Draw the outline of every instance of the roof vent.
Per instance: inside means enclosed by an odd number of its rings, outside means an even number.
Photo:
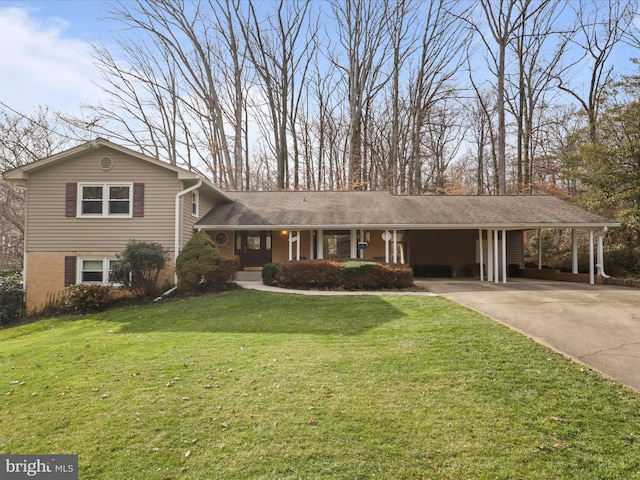
[[[112,158],[105,156],[106,157],[102,157],[99,161],[99,165],[102,170],[107,171],[111,169],[113,167],[114,163],[112,159]]]

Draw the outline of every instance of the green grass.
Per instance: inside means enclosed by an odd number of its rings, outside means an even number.
[[[413,296],[314,297],[249,291],[116,310],[85,317],[53,319],[0,331],[0,453],[78,453],[81,479],[215,479],[219,478],[310,479],[623,479],[640,478],[640,396],[471,311],[440,298]]]

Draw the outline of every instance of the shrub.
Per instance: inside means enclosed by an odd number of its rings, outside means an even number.
[[[79,314],[90,313],[104,310],[112,303],[111,292],[108,286],[100,284],[76,284],[65,288],[58,305],[61,313],[70,313]]]
[[[239,266],[239,257],[222,257],[216,244],[206,232],[200,231],[195,234],[185,246],[176,261],[176,272],[180,280],[182,289],[189,290],[208,290],[233,281]]]
[[[413,271],[409,265],[383,264],[375,262],[357,260],[341,262],[333,260],[307,260],[303,261],[289,262],[277,265],[271,264],[265,265],[262,272],[263,282],[268,285],[277,284],[284,287],[307,289],[315,288],[320,289],[370,290],[401,288],[410,288],[413,284]]]
[[[340,282],[342,287],[346,290],[373,290],[397,288],[410,288],[413,284],[413,270],[407,265],[385,264],[370,262],[357,262],[349,261],[344,263],[340,272]]]
[[[209,276],[211,286],[216,287],[233,282],[235,280],[236,274],[240,266],[240,262],[239,257],[235,256],[229,257],[222,257],[218,265],[218,268],[212,271]]]
[[[340,284],[339,280],[340,262],[331,260],[301,260],[303,261],[288,262],[280,265],[277,277],[277,283],[283,287],[307,289],[335,289],[339,288]]]
[[[0,275],[0,325],[10,324],[20,319],[25,312],[25,304],[24,291],[20,274],[8,274],[6,275]]]
[[[194,290],[204,283],[210,283],[212,272],[217,269],[221,261],[221,256],[216,245],[207,233],[203,231],[198,231],[186,244],[178,256],[176,262],[176,272],[180,280],[180,287],[187,290]]]
[[[152,296],[158,292],[158,279],[160,271],[166,266],[166,258],[164,249],[161,244],[154,242],[150,242],[130,240],[125,249],[118,257],[120,261],[117,266],[114,273],[116,278],[120,281],[137,296]]]
[[[277,279],[279,270],[278,264],[270,263],[263,266],[261,274],[262,274],[262,280],[265,285],[274,285],[277,283]]]

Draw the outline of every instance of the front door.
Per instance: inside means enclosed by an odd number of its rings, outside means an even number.
[[[236,231],[235,253],[240,259],[240,264],[243,269],[261,267],[272,261],[272,237],[270,231]]]

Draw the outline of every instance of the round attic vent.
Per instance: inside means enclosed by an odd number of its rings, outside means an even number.
[[[99,161],[99,165],[102,170],[109,170],[113,167],[114,163],[112,159],[110,157],[104,156],[106,157],[102,157]]]

